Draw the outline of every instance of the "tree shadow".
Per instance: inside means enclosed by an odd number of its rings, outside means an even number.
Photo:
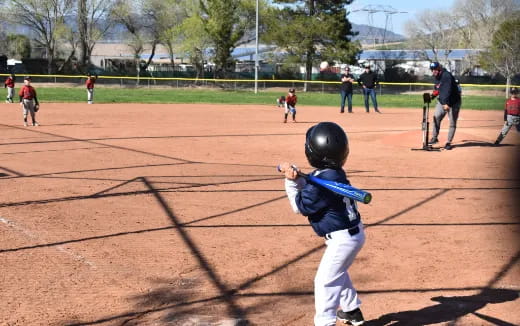
[[[387,314],[366,324],[369,326],[383,326],[391,323],[392,326],[416,325],[429,325],[453,321],[470,314],[473,314],[482,319],[493,324],[503,326],[513,326],[514,324],[489,316],[484,315],[476,312],[489,304],[497,304],[516,300],[519,296],[518,291],[506,289],[499,289],[487,288],[477,294],[466,296],[457,296],[451,297],[439,296],[431,298],[431,300],[439,303],[437,304],[417,310],[411,310]]]

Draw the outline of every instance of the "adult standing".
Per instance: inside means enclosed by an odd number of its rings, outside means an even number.
[[[378,108],[377,100],[376,95],[376,87],[378,83],[377,74],[371,70],[370,65],[365,65],[365,70],[360,76],[358,80],[358,84],[363,87],[364,100],[365,108],[367,113],[369,113],[369,97],[371,98],[374,109],[376,113],[381,113]]]
[[[341,99],[341,106],[340,113],[344,113],[345,101],[348,100],[348,113],[352,113],[352,104],[353,88],[354,76],[350,72],[350,67],[346,66],[343,73],[340,77],[341,83],[340,91]]]
[[[438,62],[432,62],[430,65],[430,69],[435,79],[435,84],[433,93],[433,97],[437,97],[437,102],[433,119],[434,123],[430,144],[438,143],[438,136],[441,123],[447,113],[449,116],[450,123],[447,142],[444,148],[448,150],[452,149],[452,142],[455,134],[457,122],[461,105],[461,95],[459,88],[453,75],[449,72]]]

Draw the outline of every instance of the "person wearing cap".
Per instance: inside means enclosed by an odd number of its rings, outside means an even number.
[[[27,120],[27,116],[29,112],[32,120],[32,126],[39,126],[39,125],[35,118],[36,112],[38,110],[39,104],[36,91],[31,85],[31,77],[27,75],[24,79],[24,84],[21,88],[19,92],[20,104],[23,110],[24,126],[28,126]]]
[[[97,78],[91,75],[91,73],[88,73],[87,76],[86,84],[87,92],[87,103],[89,104],[93,104],[94,89],[94,85],[96,81]]]
[[[369,97],[371,98],[374,109],[376,113],[381,113],[378,108],[377,100],[375,87],[376,87],[378,83],[377,74],[371,70],[369,65],[365,65],[365,70],[360,76],[358,80],[358,84],[363,88],[364,100],[365,108],[367,113],[369,113]]]
[[[293,122],[296,122],[295,115],[296,117],[296,109],[297,97],[295,94],[295,89],[293,88],[289,90],[288,94],[285,100],[285,101],[284,123],[286,123],[289,112],[292,114],[292,118]]]
[[[340,76],[341,84],[340,88],[341,102],[340,113],[344,113],[344,109],[346,100],[348,101],[348,113],[352,113],[352,102],[353,88],[354,76],[350,72],[349,66],[345,66],[344,73]]]
[[[432,96],[437,98],[437,102],[433,119],[434,122],[430,144],[438,143],[438,137],[441,123],[446,114],[448,114],[450,122],[447,141],[444,148],[450,151],[453,147],[452,142],[455,134],[458,117],[461,105],[461,92],[454,76],[449,72],[438,62],[433,62],[429,65],[435,80],[434,90]]]
[[[504,120],[505,122],[503,127],[494,144],[498,146],[505,137],[513,125],[516,126],[517,131],[520,132],[520,98],[518,97],[519,89],[514,87],[510,90],[511,96],[506,102],[505,106],[504,115]]]
[[[13,73],[12,72],[5,81],[4,84],[4,88],[7,88],[7,92],[6,103],[13,103],[14,90],[15,86],[15,74]]]

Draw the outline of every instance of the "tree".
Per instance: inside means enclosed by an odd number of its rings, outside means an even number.
[[[147,32],[144,21],[140,14],[142,8],[141,3],[137,3],[131,0],[117,0],[116,4],[112,9],[111,16],[114,21],[121,24],[126,28],[128,35],[128,46],[132,49],[135,63],[137,77],[140,77],[141,63],[141,55],[144,51],[145,43],[148,38]],[[156,44],[155,39],[152,44]],[[137,84],[139,84],[139,79],[137,79]],[[153,51],[155,51],[154,47]]]
[[[512,17],[516,11],[520,10],[520,0],[457,0],[452,8],[453,16],[453,22],[455,25],[459,40],[463,47],[481,49],[487,47],[491,44],[492,38],[502,22]]]
[[[111,21],[107,18],[114,5],[114,0],[77,0],[76,10],[78,39],[79,47],[79,62],[82,67],[88,67],[90,64],[90,58],[96,43],[105,36],[111,25]]]
[[[6,17],[12,24],[21,24],[29,27],[35,36],[34,40],[37,45],[45,49],[47,61],[47,67],[48,73],[52,73],[54,66],[54,62],[56,58],[57,40],[56,32],[65,24],[65,17],[70,14],[73,6],[73,0],[10,0],[7,5],[7,11],[12,14]]]
[[[234,68],[234,61],[231,55],[233,50],[238,46],[240,41],[247,31],[252,30],[255,25],[255,0],[199,0],[201,11],[201,19],[203,23],[204,29],[214,45],[214,49],[215,77],[225,77]]]
[[[287,50],[289,56],[288,60],[304,63],[305,67],[305,80],[311,80],[312,67],[320,61],[338,61],[346,63],[354,63],[360,50],[359,44],[351,42],[350,37],[354,35],[351,24],[348,20],[346,6],[352,3],[352,0],[308,0],[304,1],[296,0],[279,0],[274,2],[284,7],[280,12],[276,24],[269,28],[269,38],[280,47]],[[305,84],[305,91],[308,85]]]
[[[490,47],[485,51],[481,53],[479,57],[481,63],[484,68],[490,71],[497,72],[506,77],[506,82],[507,86],[506,97],[509,97],[509,85],[511,84],[511,80],[515,75],[520,73],[520,56],[518,55],[520,52],[520,19],[518,13],[514,18],[506,21],[501,24],[498,29],[493,35]]]
[[[170,34],[170,40],[174,39],[178,42],[177,46],[180,52],[186,54],[196,70],[196,78],[204,78],[204,65],[208,58],[209,48],[213,47],[213,43],[204,27],[203,22],[200,18],[201,14],[201,9],[198,3],[187,0],[185,8],[184,17],[180,25],[173,29],[169,30]]]
[[[425,59],[447,62],[449,55],[456,46],[456,29],[454,23],[455,17],[448,11],[426,10],[419,14],[415,21],[409,21],[405,26],[406,34],[410,37],[410,42],[415,47],[424,50]],[[433,53],[433,58],[428,57],[425,50],[431,50]]]
[[[30,39],[24,35],[11,34],[7,36],[5,41],[6,45],[5,47],[6,51],[6,55],[10,58],[15,58],[20,60],[22,59],[29,58],[31,54],[31,48]]]

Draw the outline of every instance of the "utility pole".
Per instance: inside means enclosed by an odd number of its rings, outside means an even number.
[[[258,80],[259,60],[258,56],[259,48],[259,0],[256,0],[256,30],[255,51],[255,80],[254,91],[256,95],[258,92]]]

